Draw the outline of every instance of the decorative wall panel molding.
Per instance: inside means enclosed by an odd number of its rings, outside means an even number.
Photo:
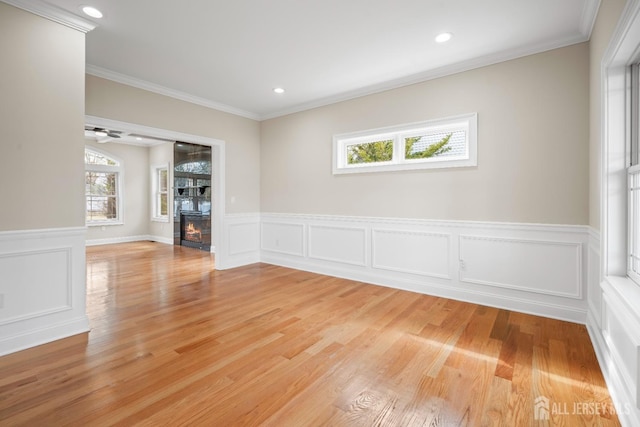
[[[27,230],[0,232],[0,269],[2,276],[0,283],[0,355],[10,353],[76,334],[88,331],[89,327],[86,311],[85,240],[86,231],[84,227],[44,230]]]
[[[640,424],[640,316],[637,311],[640,306],[640,287],[625,277],[615,277],[609,276],[604,278],[599,287],[601,300],[600,313],[594,310],[594,304],[590,302],[587,326],[601,368],[620,419],[623,425],[635,426]]]
[[[451,279],[451,233],[433,233],[416,231],[376,228],[372,228],[372,241],[373,257],[372,264],[374,268],[446,279]]]
[[[223,239],[217,239],[213,236],[213,240],[217,245],[221,242],[221,247],[216,246],[217,248],[215,264],[215,268],[221,270],[233,268],[258,262],[260,261],[260,213],[243,213],[241,214],[231,214],[225,215],[223,223]],[[220,256],[221,251],[225,256]]]
[[[496,237],[460,235],[460,282],[516,289],[530,292],[578,299],[582,299],[582,242],[572,242],[530,240]]]
[[[261,229],[261,246],[262,250],[289,255],[299,256],[301,257],[306,255],[305,250],[306,242],[305,229],[305,225],[300,223],[294,223],[267,221],[262,220]]]
[[[362,227],[341,227],[322,225],[309,225],[308,229],[309,235],[308,252],[309,258],[328,261],[337,262],[361,266],[367,266],[367,254],[366,229]]]
[[[583,226],[450,221],[263,213],[261,217],[260,259],[264,262],[386,286],[583,323],[586,319],[587,251],[589,236],[588,228]]]
[[[260,225],[258,221],[255,222],[239,223],[229,224],[228,229],[229,255],[239,255],[259,251],[259,238]]]
[[[0,272],[9,273],[10,280],[3,280],[0,290],[2,297],[2,306],[0,310],[0,326],[11,323],[44,316],[54,313],[72,309],[72,294],[73,290],[71,266],[71,248],[57,248],[56,249],[28,251],[4,254],[0,254]]]

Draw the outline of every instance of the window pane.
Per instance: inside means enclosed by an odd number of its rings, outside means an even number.
[[[116,188],[117,174],[110,172],[99,172],[87,171],[86,173],[85,188],[86,195],[106,195],[115,196],[117,190]]]
[[[414,136],[405,138],[405,159],[422,159],[436,157],[467,157],[467,151],[466,132],[461,130],[452,132],[444,132]]]
[[[166,216],[168,215],[167,198],[167,194],[165,193],[159,195],[159,214],[162,216]]]
[[[162,192],[166,192],[167,190],[167,186],[168,178],[167,180],[168,173],[167,169],[161,169],[157,172],[159,172],[159,178],[158,176],[159,182],[159,191]]]
[[[117,218],[117,207],[116,198],[111,196],[87,196],[86,200],[86,221],[99,221],[112,220]]]
[[[100,165],[118,166],[118,162],[108,157],[96,152],[89,150],[85,149],[85,164]]]
[[[346,146],[348,164],[363,164],[392,161],[393,155],[393,139],[388,140],[384,140],[351,145]]]
[[[184,188],[188,187],[192,185],[192,181],[188,178],[182,177],[175,177],[174,182],[176,188]]]

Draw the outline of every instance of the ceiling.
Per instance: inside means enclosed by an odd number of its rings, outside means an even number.
[[[102,19],[85,18],[98,26],[86,36],[87,71],[92,74],[259,120],[270,118],[493,63],[588,40],[600,0],[233,0],[192,0],[180,2],[168,0],[46,0],[48,4],[81,16],[80,6],[90,4],[105,13]],[[454,36],[448,43],[438,44],[433,39],[441,32],[451,32]],[[287,91],[281,95],[273,92],[274,87],[282,87]]]

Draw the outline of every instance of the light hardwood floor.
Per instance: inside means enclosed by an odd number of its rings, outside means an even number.
[[[197,250],[146,242],[87,248],[88,313],[92,328],[91,333],[62,340],[0,358],[0,426],[35,426],[170,425],[240,426],[249,425],[290,426],[454,426],[619,425],[585,326],[262,264],[225,271],[213,271],[213,256]],[[545,405],[548,398],[550,421],[535,421],[534,404]]]

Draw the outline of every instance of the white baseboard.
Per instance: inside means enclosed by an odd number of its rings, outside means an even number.
[[[79,334],[89,332],[88,319],[80,317],[75,319],[58,322],[59,323],[38,326],[26,331],[18,333],[12,336],[4,337],[0,340],[0,356],[16,352],[47,343]]]
[[[152,241],[166,244],[173,245],[174,241],[170,238],[160,236],[148,235],[140,235],[136,236],[130,236],[110,238],[96,239],[86,240],[86,246],[92,246],[113,244],[134,242],[143,241]]]
[[[89,324],[86,313],[85,238],[86,232],[85,227],[42,230],[28,230],[0,232],[0,270],[2,274],[0,285],[0,356],[55,340],[88,331]]]
[[[175,243],[174,242],[172,238],[164,237],[161,236],[149,235],[146,240],[152,241],[169,245],[173,245]]]

